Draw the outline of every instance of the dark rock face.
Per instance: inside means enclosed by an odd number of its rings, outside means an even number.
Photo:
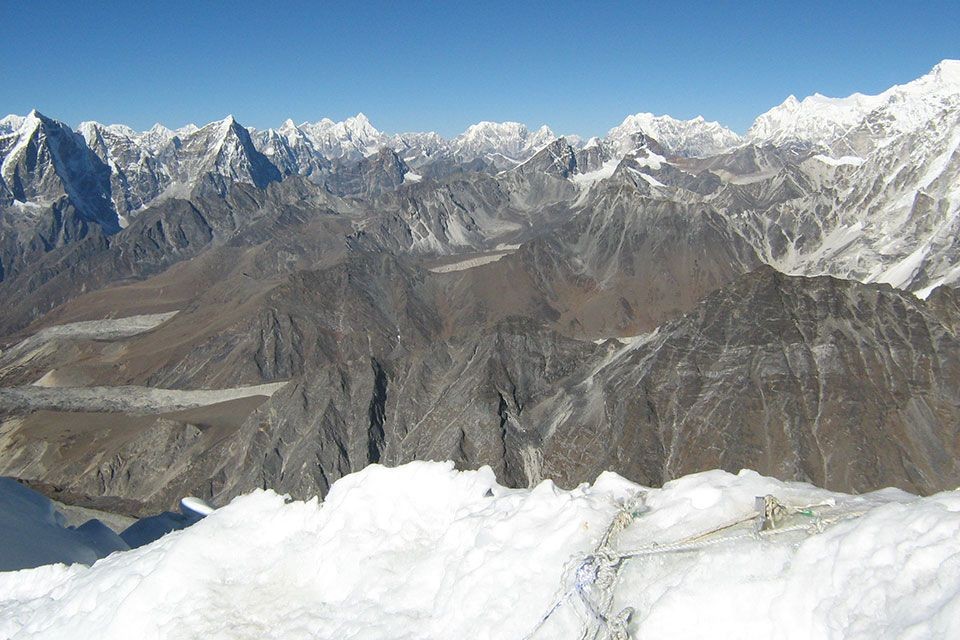
[[[460,298],[480,297],[484,313],[496,317],[519,315],[551,321],[556,329],[575,337],[595,338],[644,332],[692,308],[704,296],[761,263],[758,256],[722,215],[708,207],[654,199],[631,183],[615,183],[599,190],[593,199],[579,209],[574,217],[556,230],[521,246],[520,250],[487,267],[463,275]]]
[[[375,154],[356,161],[341,160],[323,180],[324,186],[334,194],[345,196],[371,197],[398,188],[404,181],[404,176],[411,171],[395,151],[387,148],[383,148]]]
[[[960,373],[960,340],[923,302],[893,289],[832,279],[788,277],[764,267],[708,297],[694,311],[627,345],[613,340],[601,345],[568,339],[528,321],[509,321],[477,336],[407,353],[351,358],[346,363],[312,371],[264,405],[243,429],[242,461],[223,469],[245,469],[246,477],[226,479],[219,500],[252,485],[277,486],[303,496],[323,491],[337,478],[374,460],[389,464],[427,458],[448,458],[467,468],[489,463],[506,482],[522,486],[550,476],[567,486],[590,480],[606,468],[653,485],[696,470],[752,468],[778,477],[804,480],[843,491],[863,491],[891,485],[929,494],[960,482],[957,445],[960,397],[952,382]]]
[[[575,481],[607,467],[623,470],[627,475],[654,484],[697,470],[718,467],[733,471],[746,467],[779,477],[800,479],[838,490],[863,491],[889,485],[926,493],[955,486],[960,478],[956,437],[960,423],[960,397],[954,382],[960,374],[960,342],[954,330],[940,321],[935,310],[905,292],[828,278],[795,278],[764,268],[707,297],[693,312],[664,326],[638,346],[616,358],[597,374],[603,388],[603,415],[582,413],[559,428],[544,453],[545,473]],[[578,465],[552,462],[568,451],[582,452]],[[584,446],[596,439],[606,443],[602,449]]]
[[[242,183],[234,184],[227,195],[194,196],[191,200],[168,200],[143,210],[126,229],[110,237],[95,232],[38,258],[30,270],[0,283],[0,297],[13,302],[0,319],[0,333],[7,334],[17,331],[54,307],[84,292],[99,289],[118,281],[147,278],[208,251],[228,251],[230,245],[261,254],[247,270],[259,276],[289,270],[292,263],[310,262],[318,253],[332,252],[333,247],[343,247],[348,223],[337,218],[320,187],[291,178],[262,191]],[[224,271],[238,265],[213,259],[214,269]]]
[[[960,334],[960,292],[957,288],[946,286],[940,286],[933,290],[926,301],[929,308],[934,312],[944,325],[948,327],[956,334]]]
[[[577,154],[564,138],[559,138],[540,151],[529,160],[521,165],[516,169],[517,173],[527,176],[551,175],[557,177],[566,178],[574,174],[578,168],[578,161]]]
[[[15,276],[48,252],[94,234],[110,234],[119,230],[118,220],[110,201],[110,170],[86,145],[82,137],[62,124],[33,111],[27,118],[24,127],[16,134],[0,138],[0,157],[4,158],[4,175],[0,177],[0,282]]]
[[[594,141],[594,144],[590,144],[583,148],[576,151],[576,165],[580,173],[584,174],[599,170],[608,162],[615,158],[614,153],[609,144],[599,141]]]
[[[515,485],[526,485],[536,461],[527,450],[539,443],[519,427],[518,419],[529,405],[534,405],[553,394],[554,384],[571,374],[585,357],[595,352],[595,345],[567,339],[523,320],[502,324],[474,338],[422,346],[409,352],[404,349],[371,357],[345,354],[346,362],[309,371],[302,379],[277,393],[248,420],[235,440],[233,451],[237,458],[223,466],[225,483],[213,497],[222,500],[248,486],[272,486],[301,495],[323,494],[333,481],[372,462],[394,465],[415,459],[452,459],[465,468],[490,464],[501,479]]]
[[[26,119],[27,123],[17,135],[3,138],[4,147],[0,149],[0,156],[6,156],[3,179],[12,199],[21,203],[52,202],[67,195],[75,208],[90,222],[101,224],[109,231],[117,230],[117,221],[109,199],[109,168],[87,146],[83,138],[63,124],[34,111]]]

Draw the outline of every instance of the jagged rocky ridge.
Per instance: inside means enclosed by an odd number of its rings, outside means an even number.
[[[245,129],[231,116],[200,128],[192,124],[173,131],[159,124],[142,133],[125,126],[83,122],[75,134],[65,125],[33,111],[26,117],[11,115],[0,120],[0,156],[4,161],[0,186],[0,207],[9,239],[0,257],[1,278],[16,272],[38,252],[93,232],[110,235],[151,204],[170,199],[190,199],[203,191],[224,195],[230,184],[243,183],[261,187],[289,176],[300,176],[340,195],[365,197],[427,178],[438,178],[465,171],[494,172],[518,166],[556,138],[547,126],[531,132],[523,124],[482,122],[468,128],[464,133],[448,141],[433,132],[389,135],[377,130],[362,113],[338,123],[328,119],[297,125],[288,120],[280,128],[258,131]],[[630,146],[626,139],[641,131],[638,123],[630,119],[616,130],[616,150]],[[663,116],[651,122],[670,125],[675,140],[686,127],[700,127],[702,120],[682,122]],[[62,197],[79,210],[81,219],[62,230]],[[728,142],[736,137],[730,134],[719,138]],[[24,244],[33,249],[25,255]]]
[[[703,183],[691,189],[691,180],[665,184],[691,190],[711,205],[744,218],[742,232],[766,261],[790,273],[824,273],[890,283],[924,293],[960,277],[951,248],[957,217],[956,114],[960,100],[960,63],[943,60],[927,76],[877,95],[834,99],[816,95],[801,102],[793,99],[759,117],[745,139],[701,118],[685,121],[642,113],[630,116],[602,140],[567,141],[582,160],[563,176],[581,189],[610,176],[618,165],[654,140],[667,168],[694,174]],[[250,133],[231,118],[199,128],[191,126],[174,131],[158,126],[142,134],[121,126],[84,123],[70,144],[47,145],[46,140],[67,140],[72,136],[49,134],[67,127],[34,113],[27,117],[9,116],[0,121],[0,151],[4,156],[0,200],[6,232],[0,263],[8,276],[38,253],[93,232],[110,234],[149,204],[168,198],[186,198],[205,190],[224,195],[230,184],[245,183],[260,187],[288,176],[301,176],[338,195],[365,198],[424,180],[441,180],[453,173],[507,171],[530,162],[555,139],[547,127],[531,132],[517,123],[479,123],[449,142],[432,133],[387,135],[374,128],[362,113],[339,124],[328,120]],[[35,154],[42,160],[37,170],[15,169]],[[902,243],[887,243],[892,229],[908,231]],[[650,171],[640,170],[658,186],[665,182]],[[658,162],[648,162],[642,169],[658,169]],[[689,193],[669,194],[679,200]]]

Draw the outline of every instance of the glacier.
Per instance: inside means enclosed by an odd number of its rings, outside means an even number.
[[[0,638],[245,638],[414,639],[471,637],[480,639],[593,638],[960,638],[960,490],[920,498],[892,488],[859,496],[834,493],[801,483],[781,482],[745,470],[738,474],[710,471],[679,478],[658,489],[643,488],[609,472],[591,484],[564,491],[547,480],[527,490],[502,487],[489,468],[458,472],[450,462],[414,462],[394,469],[375,465],[336,481],[325,501],[298,502],[265,489],[241,496],[191,527],[134,550],[115,553],[89,566],[59,564],[0,574]],[[605,585],[603,571],[590,571],[605,554],[625,554],[634,550]],[[767,495],[784,508],[775,522],[757,516],[757,498]],[[606,585],[612,597],[605,603],[598,590]]]

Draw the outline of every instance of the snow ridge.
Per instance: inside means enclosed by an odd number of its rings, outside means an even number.
[[[953,637],[960,635],[960,493],[952,491],[922,499],[893,489],[860,496],[837,495],[805,484],[780,482],[745,470],[737,475],[714,471],[687,476],[652,490],[605,472],[593,483],[565,492],[548,480],[529,490],[500,487],[489,467],[458,473],[451,463],[414,462],[392,470],[375,464],[335,482],[325,502],[291,502],[273,492],[259,490],[239,498],[195,524],[137,549],[114,554],[90,567],[55,565],[0,575],[0,637],[126,639],[130,637],[198,638],[339,638],[353,640],[474,637],[507,640],[581,637],[585,625],[596,623],[580,594],[590,596],[596,578],[579,570],[627,499],[640,497],[641,512],[619,532],[616,543],[623,549],[671,544],[754,514],[756,496],[772,495],[787,506],[825,505],[863,514],[819,530],[799,527],[793,533],[756,539],[751,530],[727,542],[625,563],[619,573],[612,610],[634,609],[625,631],[632,637],[702,638],[707,627],[713,637],[804,639],[808,638]]]
[[[876,124],[872,137],[876,138],[875,146],[892,135],[916,130],[945,109],[953,109],[960,105],[960,60],[943,60],[922,77],[902,85],[896,85],[877,95],[853,94],[845,98],[831,98],[817,93],[800,100],[791,94],[784,102],[759,116],[748,131],[746,137],[750,142],[782,145],[794,143],[812,146],[830,146],[848,135],[866,119]]]

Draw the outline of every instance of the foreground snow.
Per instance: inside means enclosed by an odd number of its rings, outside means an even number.
[[[685,477],[637,498],[640,488],[613,474],[603,474],[594,485],[563,492],[547,481],[529,491],[500,488],[490,469],[457,473],[449,463],[412,463],[396,469],[374,466],[336,482],[325,502],[289,502],[269,490],[240,497],[187,530],[173,533],[143,548],[112,555],[91,567],[55,565],[0,575],[0,638],[327,638],[331,639],[496,638],[579,638],[585,624],[598,624],[588,602],[600,591],[586,563],[626,501],[636,516],[607,545],[618,550],[647,550],[624,563],[613,585],[613,613],[631,606],[630,638],[960,638],[960,491],[921,499],[892,489],[860,498],[833,494],[806,485],[783,483],[746,471],[737,476],[717,471]],[[753,515],[756,497],[770,494],[786,505],[818,505],[784,518],[771,533],[756,534],[750,520],[699,539],[687,552],[666,545]],[[837,516],[818,519],[823,533],[808,533],[820,511]]]
[[[68,527],[66,517],[58,511],[49,499],[9,478],[0,478],[0,571],[4,571],[61,562],[90,564],[114,551],[128,548],[128,544],[99,520],[90,520],[79,527]]]

